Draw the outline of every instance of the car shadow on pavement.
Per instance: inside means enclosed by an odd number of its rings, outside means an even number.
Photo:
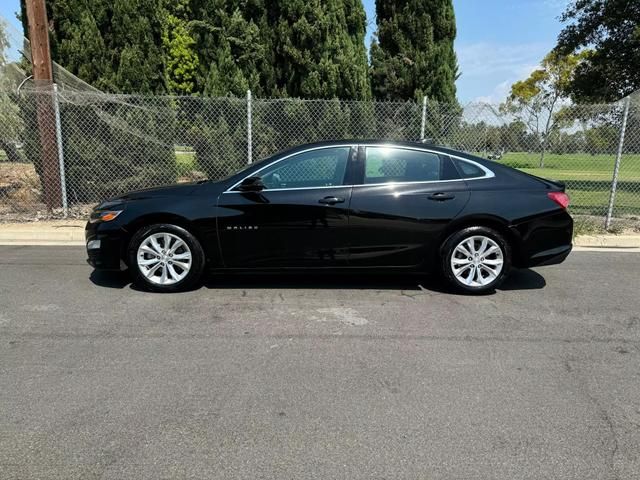
[[[128,272],[112,271],[107,271],[93,270],[88,279],[96,286],[107,288],[122,289],[131,284],[131,280]]]
[[[324,274],[303,275],[290,273],[277,275],[272,274],[214,275],[207,275],[202,284],[195,286],[194,291],[201,288],[212,289],[326,289],[411,290],[418,291],[423,290],[451,294],[455,293],[438,275],[407,275],[395,274],[391,275],[375,274],[342,274],[338,275]],[[498,289],[502,291],[543,289],[547,284],[543,276],[531,269],[517,269],[512,271],[510,275]],[[140,290],[132,284],[128,272],[111,272],[93,271],[90,276],[91,282],[98,286],[106,288],[122,289],[128,286],[135,290]]]
[[[534,270],[528,269],[513,269],[509,276],[498,289],[499,290],[507,291],[514,290],[530,290],[541,289],[546,286],[546,281],[544,277]]]

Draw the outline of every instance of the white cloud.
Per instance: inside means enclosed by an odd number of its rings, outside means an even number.
[[[502,44],[483,42],[458,46],[457,52],[461,75],[457,83],[462,99],[495,103],[503,101],[507,96],[511,86],[514,82],[525,78],[537,67],[544,56],[549,51],[550,46],[544,43]]]
[[[461,71],[463,75],[476,76],[499,72],[510,72],[514,73],[529,65],[539,63],[548,49],[547,45],[540,43],[514,44],[506,45],[487,43],[477,43],[458,47],[457,52]]]
[[[497,85],[488,95],[482,95],[477,97],[473,99],[473,102],[484,103],[491,103],[493,104],[500,103],[508,96],[512,81],[506,80]]]
[[[502,103],[510,93],[511,85],[517,81],[527,78],[539,65],[525,65],[518,68],[516,74],[497,84],[489,94],[485,95],[481,95],[473,99],[474,102],[492,103],[493,104]]]

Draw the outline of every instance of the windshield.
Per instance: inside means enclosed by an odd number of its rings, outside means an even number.
[[[223,181],[228,180],[247,171],[252,168],[256,167],[258,165],[262,165],[273,159],[273,155],[268,157],[264,158],[246,165],[230,174],[219,179],[213,180],[209,179],[209,181]]]

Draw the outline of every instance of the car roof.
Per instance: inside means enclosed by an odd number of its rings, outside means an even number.
[[[329,140],[305,144],[301,145],[279,152],[278,156],[281,154],[289,154],[298,151],[313,148],[337,146],[351,146],[357,144],[378,145],[419,148],[427,150],[434,151],[448,155],[452,155],[470,159],[474,161],[485,160],[476,156],[457,150],[427,142],[415,141],[405,141],[388,139],[384,140],[378,139],[347,139],[343,140]]]

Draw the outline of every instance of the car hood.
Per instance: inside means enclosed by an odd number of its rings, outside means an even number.
[[[199,182],[195,183],[189,183],[172,185],[145,189],[130,192],[109,200],[113,201],[121,201],[140,200],[159,197],[182,196],[191,195],[203,182]]]

